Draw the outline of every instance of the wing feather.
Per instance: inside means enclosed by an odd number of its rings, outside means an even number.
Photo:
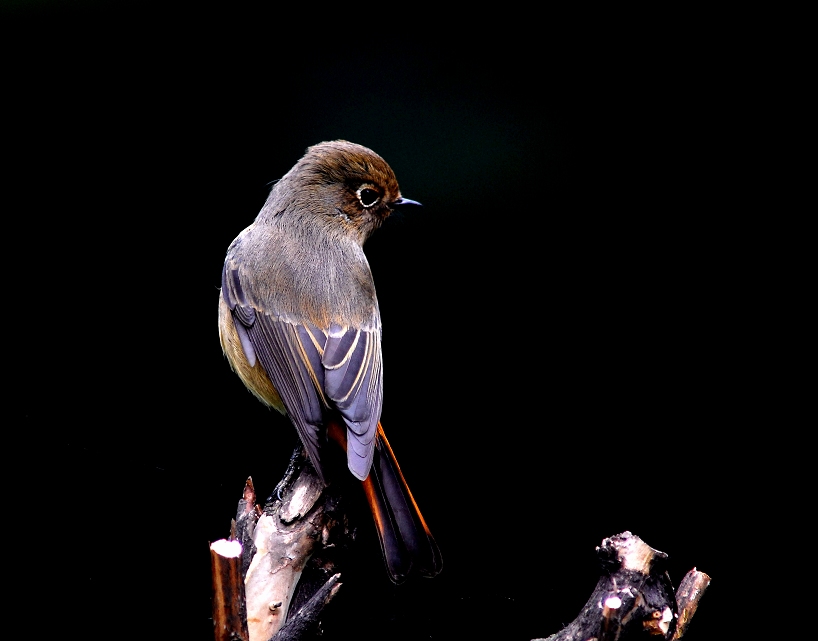
[[[347,426],[347,455],[349,468],[358,478],[365,479],[371,466],[378,421],[381,413],[383,389],[379,321],[365,328],[332,323],[325,329],[306,321],[283,316],[278,309],[266,309],[264,301],[256,300],[240,268],[228,258],[222,276],[222,293],[231,310],[236,328],[248,361],[253,365],[258,360],[278,393],[306,448],[311,459],[322,478],[321,451],[326,441],[324,412],[329,408],[339,411]]]

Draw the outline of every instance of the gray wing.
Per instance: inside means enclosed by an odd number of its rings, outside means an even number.
[[[247,358],[252,364],[258,359],[280,396],[319,475],[325,480],[321,459],[321,451],[326,441],[325,409],[337,408],[347,426],[347,455],[349,470],[360,479],[366,478],[372,463],[374,443],[382,406],[382,366],[379,328],[364,329],[333,324],[324,330],[308,322],[299,322],[264,307],[243,284],[241,270],[226,262],[222,277],[222,293],[230,309]]]
[[[347,458],[350,471],[361,480],[365,479],[372,463],[374,442],[381,413],[383,384],[382,373],[381,338],[380,329],[366,330],[332,324],[326,335],[327,339],[321,361],[325,374],[325,394],[340,412],[347,426]]]

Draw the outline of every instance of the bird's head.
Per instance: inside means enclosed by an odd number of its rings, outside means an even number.
[[[308,148],[306,153],[281,181],[286,184],[288,192],[298,201],[297,210],[305,215],[315,216],[332,233],[355,236],[361,245],[371,235],[396,208],[421,205],[417,202],[403,197],[393,170],[383,158],[367,147],[342,140],[336,140],[317,144]]]

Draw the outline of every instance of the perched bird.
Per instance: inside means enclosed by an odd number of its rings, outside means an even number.
[[[326,486],[331,480],[328,449],[337,443],[346,449],[347,469],[363,483],[366,498],[372,512],[389,576],[397,584],[413,574],[432,577],[442,569],[439,549],[408,487],[381,426],[383,379],[380,314],[373,278],[362,245],[396,208],[421,204],[402,197],[396,177],[385,160],[364,146],[337,139],[309,147],[303,157],[274,185],[255,221],[238,235],[228,248],[223,269],[219,305],[219,338],[230,365],[250,391],[265,404],[289,416],[318,475]]]

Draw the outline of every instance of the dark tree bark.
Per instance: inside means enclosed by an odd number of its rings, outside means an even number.
[[[667,554],[651,548],[638,537],[627,531],[605,539],[596,550],[602,573],[595,589],[576,619],[560,631],[540,641],[624,641],[652,639],[678,640],[682,638],[711,578],[693,568],[684,578],[678,591],[674,590],[665,568]]]
[[[325,607],[340,589],[345,553],[356,537],[349,526],[341,490],[332,486],[325,488],[303,452],[295,452],[287,472],[262,510],[257,503],[251,478],[247,480],[231,530],[230,540],[211,545],[215,641],[300,641],[314,636]],[[650,547],[628,531],[603,540],[596,550],[602,573],[596,587],[574,622],[542,641],[631,641],[651,639],[680,640],[685,633],[711,578],[693,568],[675,590],[664,567],[668,556]]]

